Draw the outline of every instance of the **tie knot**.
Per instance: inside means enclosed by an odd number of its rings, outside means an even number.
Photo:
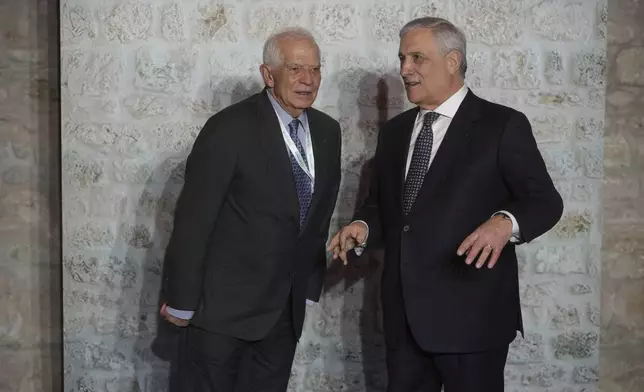
[[[288,128],[289,126],[289,131],[291,138],[295,139],[297,137],[298,127],[300,123],[301,122],[297,119],[295,119],[289,123]]]
[[[424,126],[431,126],[440,116],[440,114],[436,112],[432,111],[430,111],[424,115]]]

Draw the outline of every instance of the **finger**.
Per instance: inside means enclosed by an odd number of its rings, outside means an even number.
[[[458,248],[457,253],[458,256],[462,256],[467,250],[471,248],[474,243],[475,243],[479,236],[477,232],[475,231],[467,237],[465,239]]]
[[[340,258],[342,259],[343,263],[344,266],[348,265],[347,251],[341,251],[340,254]]]
[[[495,248],[494,252],[493,252],[489,262],[488,263],[488,268],[493,268],[497,262],[500,256],[501,252],[502,249],[497,249]]]
[[[354,238],[352,237],[348,237],[342,242],[341,246],[341,250],[344,252],[346,252],[354,248],[356,244]]]
[[[339,256],[339,254],[341,250],[338,243],[333,249],[333,257],[332,255],[333,260],[336,260]]]
[[[338,246],[339,242],[339,234],[341,233],[337,233],[332,239],[330,242],[330,243],[327,248],[327,251],[331,252],[333,250]]]
[[[478,260],[476,264],[476,268],[481,268],[485,263],[487,259],[492,251],[492,247],[488,245],[487,245],[483,247],[481,252],[478,258]]]
[[[160,310],[160,314],[163,316],[167,315],[167,304],[165,303],[163,304],[162,305]]]
[[[365,242],[367,233],[365,228],[363,224],[361,223],[355,223],[359,226],[356,227],[356,232],[354,236],[358,244],[362,244]]]
[[[479,254],[484,244],[481,243],[481,241],[476,241],[471,247],[468,253],[466,260],[466,264],[470,265]]]

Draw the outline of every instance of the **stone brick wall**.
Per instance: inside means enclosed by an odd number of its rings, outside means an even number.
[[[57,4],[53,1],[37,0],[0,1],[0,391],[38,392],[43,391],[62,391],[62,349],[60,227],[60,206],[59,147],[60,141],[58,64],[59,60]]]
[[[602,278],[602,309],[600,390],[604,392],[643,391],[644,385],[644,181],[644,53],[644,2],[617,0],[609,3],[608,16],[608,58],[605,153],[605,169],[604,190],[602,194],[604,219],[603,223]]]
[[[601,213],[598,189],[604,176],[603,147],[607,7],[603,0],[521,0],[279,1],[136,1],[62,0],[61,9],[63,150],[64,282],[66,391],[163,391],[174,335],[157,330],[158,295],[163,253],[168,237],[174,203],[181,186],[185,157],[198,130],[212,113],[261,89],[258,69],[263,39],[276,28],[294,23],[311,28],[321,43],[323,54],[323,83],[316,106],[338,119],[343,126],[343,182],[332,230],[349,220],[362,187],[360,176],[375,148],[378,123],[408,108],[397,74],[397,30],[410,18],[421,15],[446,16],[464,29],[468,37],[468,84],[479,95],[524,111],[531,119],[543,156],[566,202],[565,216],[556,228],[533,243],[519,247],[522,297],[527,330],[526,339],[517,339],[509,356],[506,381],[509,391],[542,391],[591,392],[596,390],[598,356]],[[383,345],[378,302],[379,256],[375,254],[345,269],[332,266],[321,304],[310,309],[296,358],[291,385],[293,391],[383,391]]]

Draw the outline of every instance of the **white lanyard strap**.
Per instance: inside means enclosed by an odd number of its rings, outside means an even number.
[[[311,180],[313,185],[315,177],[315,171],[314,158],[312,146],[312,141],[310,137],[305,149],[307,161],[305,162],[297,147],[291,137],[285,126],[281,120],[278,115],[277,117],[279,122],[283,137],[288,148],[298,164]],[[301,125],[304,127],[304,124]]]

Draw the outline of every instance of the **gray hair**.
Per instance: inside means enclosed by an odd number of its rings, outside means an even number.
[[[283,60],[283,55],[278,42],[283,39],[291,39],[310,40],[316,47],[318,51],[318,56],[320,56],[320,50],[314,37],[308,30],[300,27],[289,27],[272,34],[265,42],[263,50],[263,63],[270,66],[278,66],[282,64]]]
[[[426,28],[432,30],[442,53],[444,55],[452,51],[457,51],[461,56],[462,60],[460,66],[460,74],[464,78],[467,70],[466,49],[466,39],[464,33],[458,28],[450,22],[444,19],[435,17],[421,17],[408,22],[400,31],[399,37],[401,38],[406,34],[412,30],[420,28]]]

